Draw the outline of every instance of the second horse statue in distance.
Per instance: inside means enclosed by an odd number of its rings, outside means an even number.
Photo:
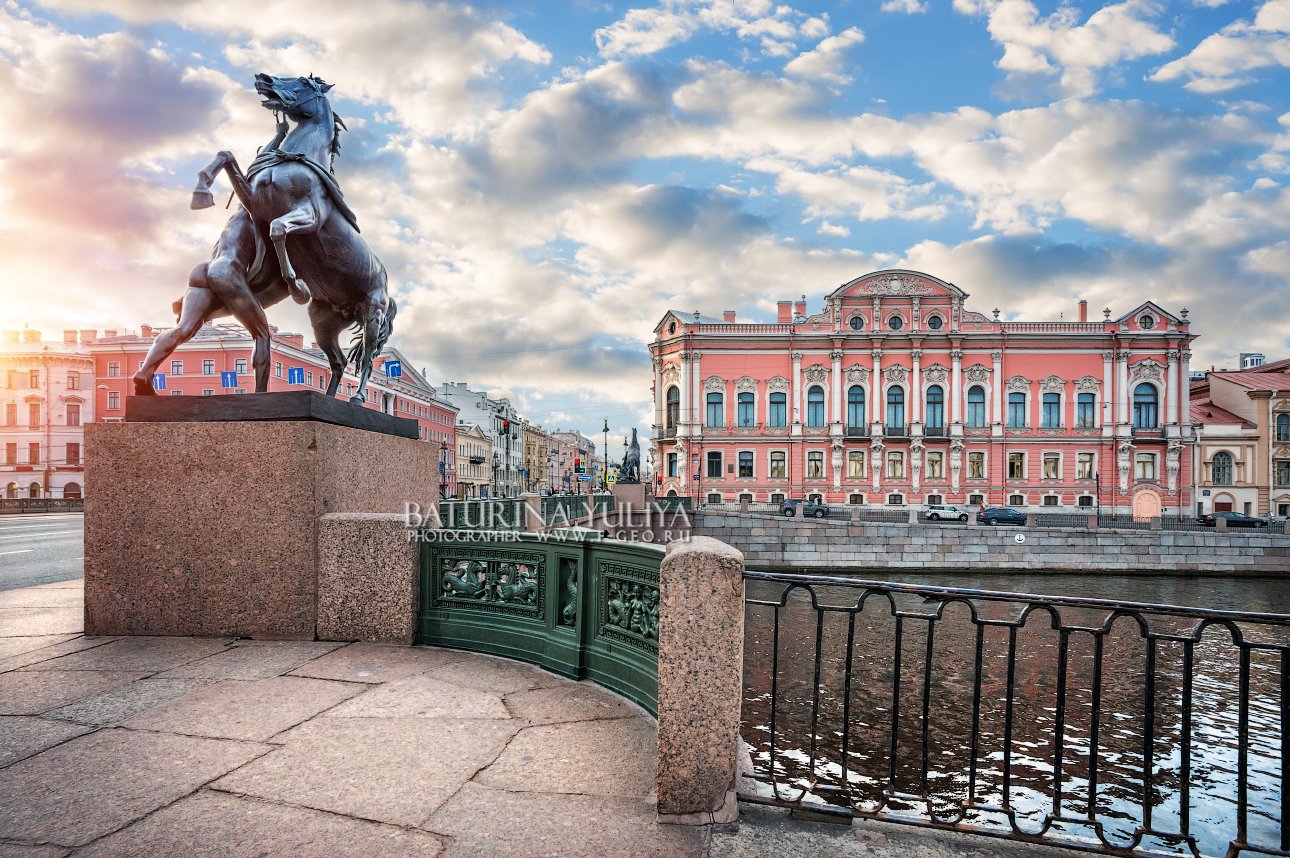
[[[332,170],[344,124],[333,111],[326,94],[333,86],[311,75],[293,78],[256,74],[255,86],[265,108],[286,118],[244,174],[232,153],[222,150],[200,174],[191,205],[196,209],[214,205],[210,185],[222,169],[227,175],[242,207],[228,220],[210,259],[193,269],[186,294],[175,306],[179,324],[158,337],[133,380],[136,395],[155,395],[151,378],[166,357],[211,319],[230,314],[252,334],[256,393],[268,390],[271,332],[264,309],[288,296],[307,306],[314,337],[332,369],[326,395],[335,396],[348,363],[353,362],[360,381],[351,402],[363,404],[373,361],[389,340],[397,307],[388,292],[386,270],[359,233],[356,217],[345,202]],[[339,345],[340,333],[352,326],[358,329],[348,356]]]

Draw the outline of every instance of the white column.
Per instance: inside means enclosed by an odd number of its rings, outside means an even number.
[[[1099,409],[1098,420],[1100,426],[1104,427],[1114,423],[1114,417],[1112,406],[1114,393],[1113,376],[1112,351],[1103,351],[1102,356],[1104,364],[1103,381],[1101,392],[1101,400],[1098,404]]]
[[[917,348],[911,351],[912,359],[912,375],[910,399],[910,423],[922,422],[921,411],[922,399],[921,376],[921,368],[920,364],[922,351]]]
[[[883,404],[880,400],[882,396],[881,371],[881,350],[876,348],[871,351],[873,366],[872,372],[870,376],[869,393],[870,424],[882,422],[884,413],[882,409]]]
[[[790,422],[794,425],[800,425],[801,421],[800,407],[801,387],[801,362],[803,355],[799,352],[792,353],[791,403],[792,409]]]
[[[1130,422],[1128,379],[1128,362],[1129,352],[1121,349],[1117,354],[1117,424],[1123,426]]]
[[[1167,353],[1167,364],[1166,417],[1167,425],[1179,425],[1179,387],[1178,368],[1179,355],[1177,349],[1170,349]]]
[[[992,423],[1002,423],[1004,415],[1003,410],[1003,392],[1006,382],[1003,376],[1002,365],[1003,355],[1001,351],[992,351],[993,371],[992,399],[993,409]]]
[[[844,383],[841,366],[843,354],[842,350],[835,350],[831,353],[832,363],[831,381],[832,401],[832,408],[831,423],[844,423],[843,400],[843,393]]]
[[[679,424],[677,428],[677,437],[689,436],[690,420],[690,393],[692,385],[691,358],[691,353],[687,351],[680,352],[681,370],[679,378]]]
[[[1190,431],[1190,373],[1189,362],[1192,353],[1188,350],[1182,350],[1181,355],[1181,364],[1180,368],[1181,378],[1180,413],[1180,423],[1182,433],[1185,437]]]
[[[962,350],[953,348],[950,353],[952,362],[949,402],[950,415],[949,420],[951,424],[961,422],[962,382]]]
[[[693,424],[691,435],[701,436],[703,419],[703,391],[701,379],[701,369],[700,365],[701,353],[695,350],[692,354],[692,383],[691,387],[692,403],[691,417]]]
[[[662,374],[663,361],[657,356],[653,358],[655,413],[654,424],[662,429],[665,424],[666,392],[663,381]]]

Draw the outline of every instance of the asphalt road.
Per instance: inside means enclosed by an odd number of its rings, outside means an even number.
[[[79,578],[83,576],[83,513],[67,513],[63,514],[32,514],[0,515],[0,591]]]

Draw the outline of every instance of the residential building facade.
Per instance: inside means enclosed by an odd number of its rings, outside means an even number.
[[[550,490],[549,475],[549,460],[550,446],[547,434],[541,426],[521,418],[524,454],[523,469],[523,478],[524,490],[529,493],[537,493]]]
[[[1263,516],[1290,517],[1290,359],[1268,363],[1261,359],[1241,371],[1211,371],[1196,392],[1208,407],[1205,414],[1193,408],[1193,418],[1205,421],[1197,454],[1198,484],[1202,494],[1211,492],[1205,511],[1233,510]],[[1221,425],[1233,430],[1217,437],[1211,430],[1219,415],[1226,415]],[[1233,427],[1234,422],[1240,422],[1239,434]]]
[[[1032,510],[1113,510],[1143,517],[1192,514],[1192,444],[1188,383],[1191,333],[1186,309],[1174,314],[1149,301],[1113,319],[1109,308],[1100,322],[1087,320],[1087,302],[1078,302],[1078,322],[1002,321],[968,309],[966,291],[920,271],[890,270],[862,275],[827,294],[821,311],[808,317],[805,300],[780,302],[776,323],[739,323],[731,310],[719,318],[670,310],[660,321],[651,344],[655,416],[649,456],[659,494],[687,495],[706,502],[771,502],[803,496],[832,503],[895,506],[918,504],[1007,505]]]
[[[457,409],[461,420],[476,423],[489,435],[497,458],[497,467],[489,495],[495,497],[518,497],[524,490],[524,449],[523,434],[519,416],[507,398],[493,399],[483,392],[471,390],[465,382],[446,382],[435,389],[437,396]]]
[[[96,338],[96,331],[64,331],[62,341],[45,341],[37,330],[0,331],[0,487],[5,498],[80,498],[86,491],[84,475],[83,424],[94,419],[93,368],[90,346]]]
[[[473,499],[489,497],[494,471],[492,439],[489,434],[484,433],[478,424],[459,422],[456,427],[456,460],[457,464],[455,490],[450,496],[462,499]]]
[[[566,493],[586,494],[593,480],[580,480],[576,469],[580,464],[585,472],[582,476],[593,477],[593,462],[595,446],[593,442],[576,430],[551,430],[549,434],[553,456],[552,463],[554,491]]]

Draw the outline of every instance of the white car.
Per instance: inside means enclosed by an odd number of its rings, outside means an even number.
[[[952,505],[928,505],[926,512],[926,516],[930,521],[953,520],[964,522],[968,521],[968,513]]]

